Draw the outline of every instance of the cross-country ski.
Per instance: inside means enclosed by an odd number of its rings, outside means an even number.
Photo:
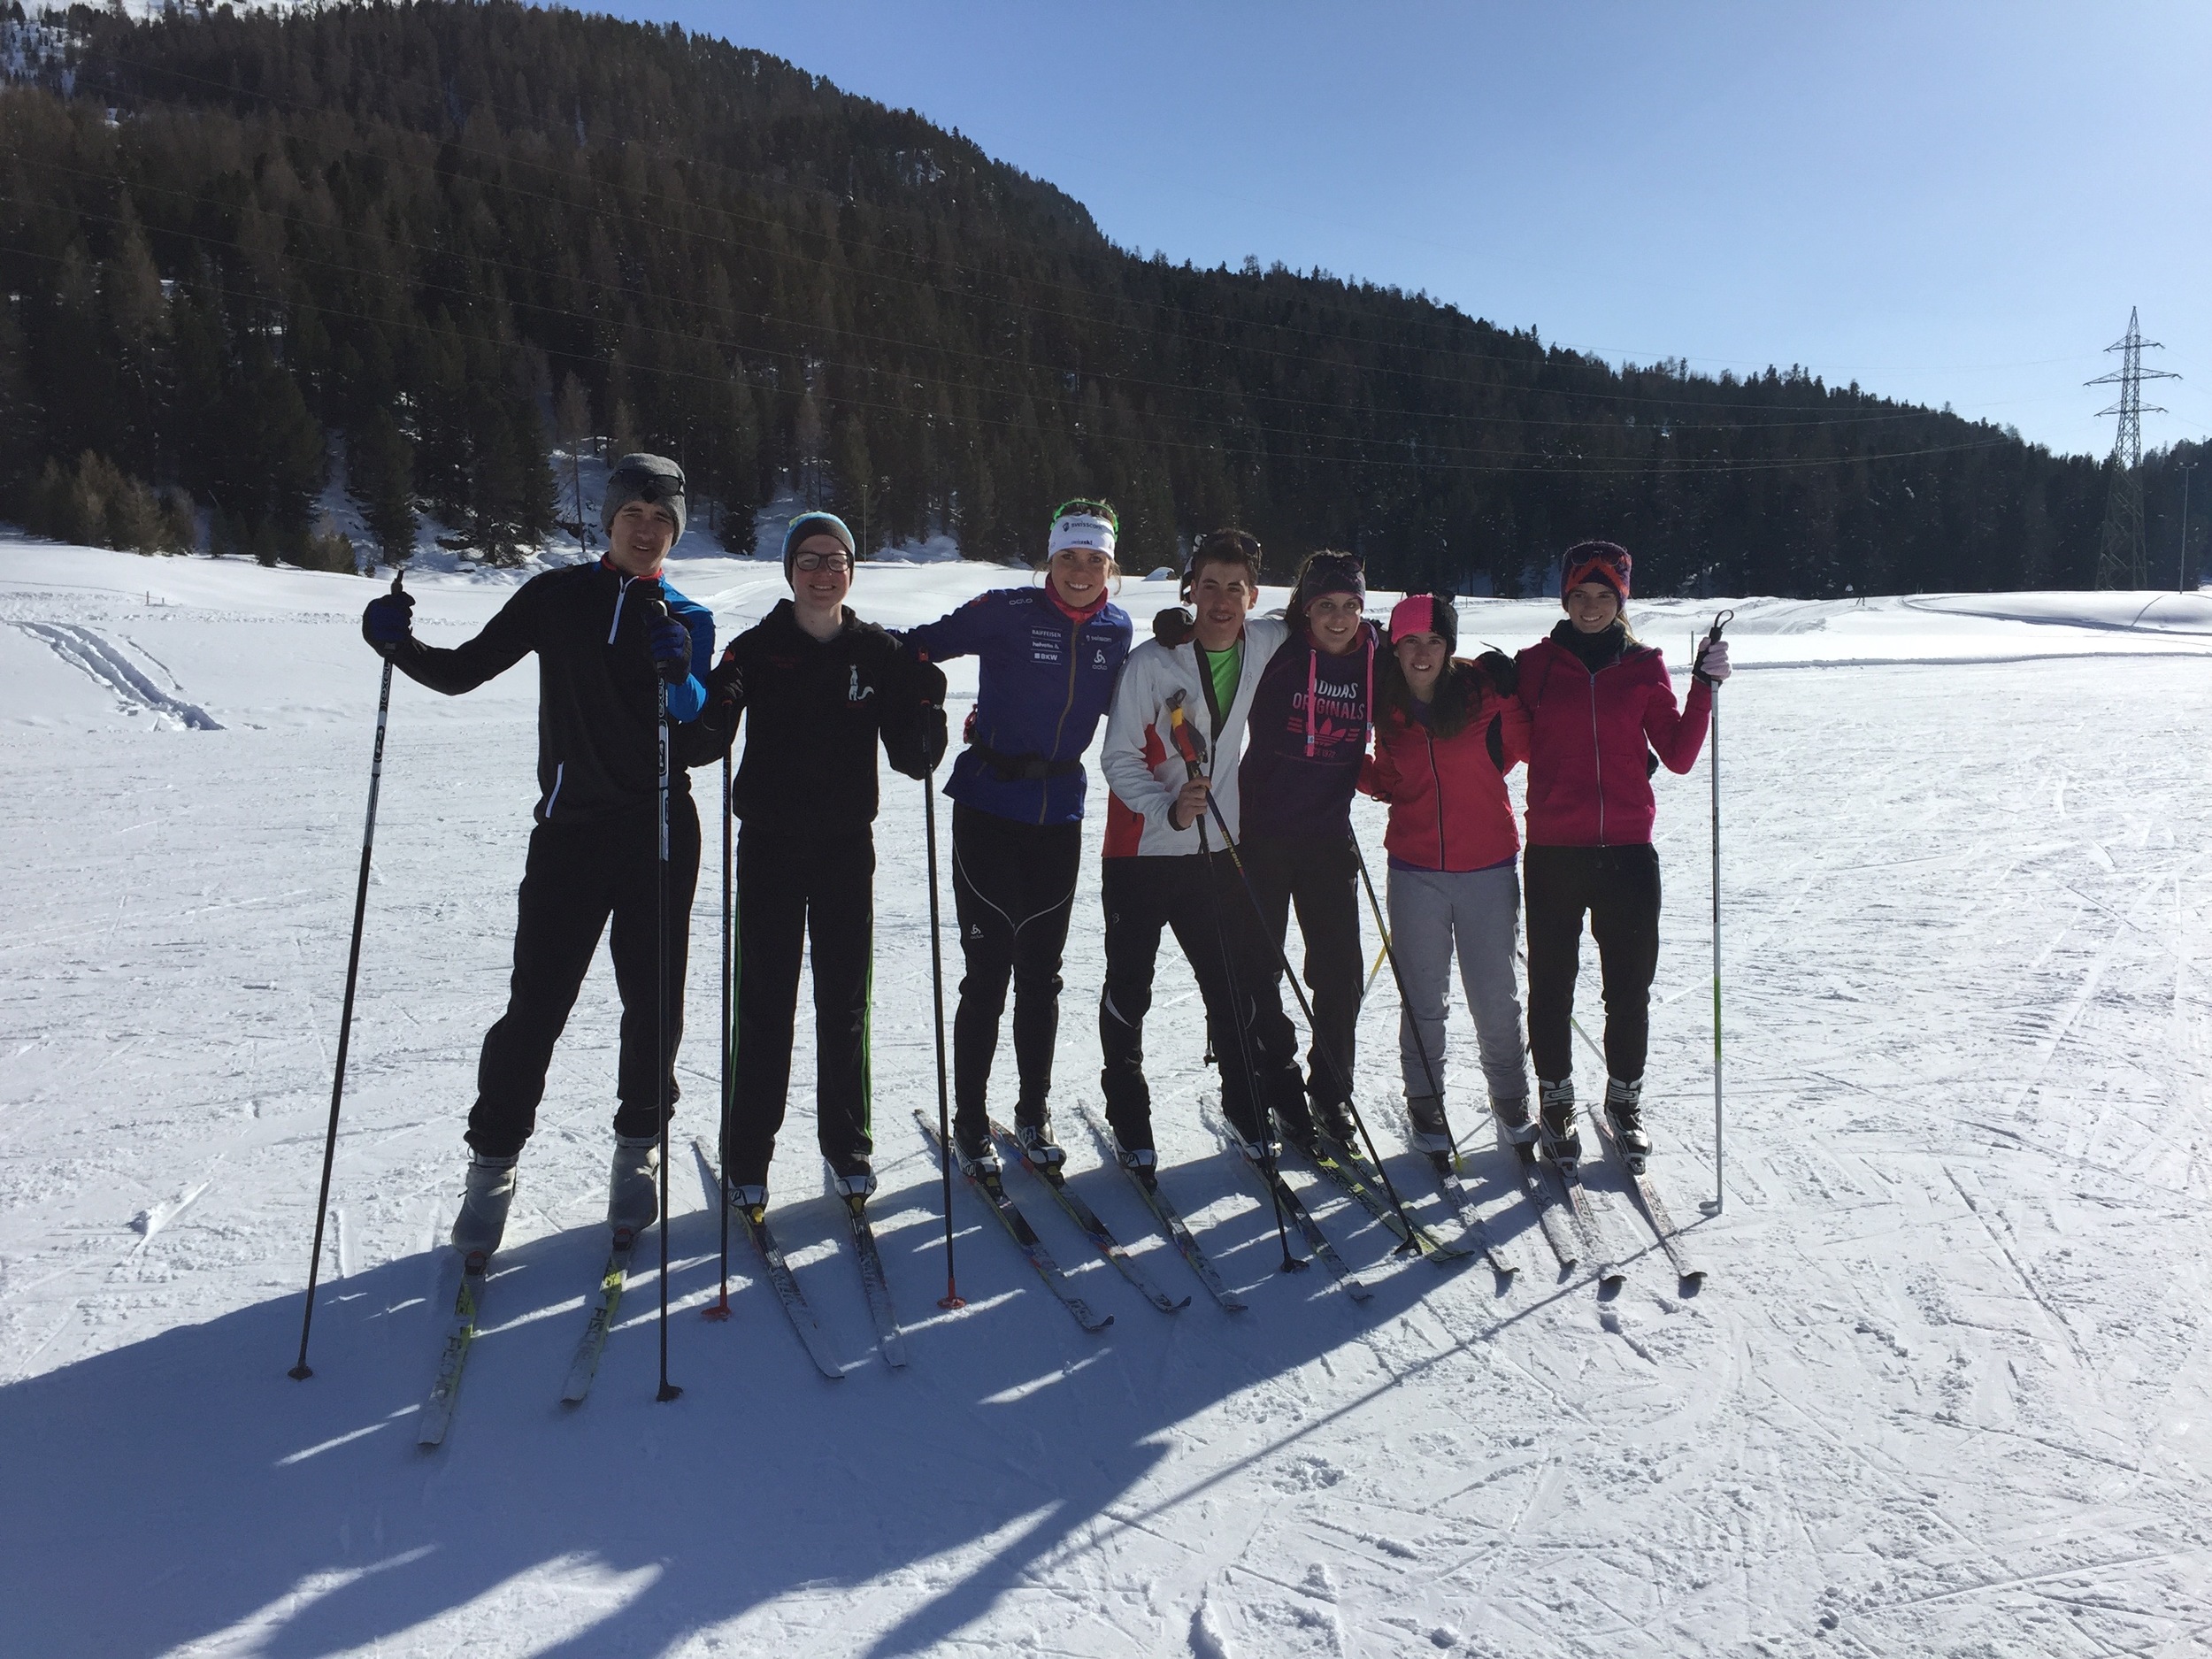
[[[1149,1279],[1083,1198],[1069,1187],[1063,1168],[1037,1162],[1013,1131],[995,1122],[991,1130],[1002,1147],[1049,1189],[1061,1207],[1103,1257],[1111,1263],[1144,1298],[1164,1312],[1175,1312],[1189,1305],[1192,1297],[1187,1293],[1179,1301],[1171,1297]]]
[[[1002,1178],[995,1168],[973,1173],[963,1167],[964,1179],[998,1222],[1040,1279],[1084,1330],[1097,1333],[1114,1324],[1114,1315],[1097,1313],[1077,1294],[1017,1205],[1005,1192]],[[941,1156],[942,1148],[934,1127],[918,1111],[914,1118],[933,1156]]]
[[[467,1361],[478,1333],[477,1324],[488,1273],[488,1262],[473,1255],[464,1263],[444,1333],[431,1390],[420,1411],[416,1441],[423,1448],[442,1446],[452,1422]]]
[[[635,1243],[634,1235],[626,1231],[617,1234],[600,1274],[597,1293],[569,1369],[561,1398],[566,1404],[580,1404],[588,1396],[618,1310]]]
[[[1226,1284],[1175,1206],[1159,1187],[1156,1169],[1141,1169],[1123,1162],[1119,1166],[1147,1206],[1158,1226],[1202,1285],[1225,1312],[1247,1311],[1248,1304]],[[1111,1145],[1112,1134],[1094,1116],[1087,1115],[1102,1142]]]

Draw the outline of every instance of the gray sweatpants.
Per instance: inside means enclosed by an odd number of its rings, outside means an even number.
[[[1409,1097],[1428,1096],[1445,1087],[1446,1008],[1455,942],[1490,1095],[1502,1099],[1527,1096],[1529,1088],[1515,964],[1520,896],[1517,868],[1511,864],[1494,869],[1459,873],[1391,869],[1388,872],[1388,900],[1394,953],[1405,982],[1400,1034],[1402,1069]]]

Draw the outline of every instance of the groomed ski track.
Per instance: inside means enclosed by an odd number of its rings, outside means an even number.
[[[1365,1214],[1293,1171],[1372,1299],[1356,1308],[1316,1271],[1283,1276],[1262,1193],[1187,1103],[1207,1090],[1196,999],[1168,942],[1147,1033],[1165,1186],[1248,1311],[1155,1316],[1023,1175],[1011,1190],[1109,1332],[1081,1333],[965,1193],[954,1193],[963,1312],[945,1314],[938,1179],[906,1113],[934,1110],[918,786],[887,772],[878,851],[873,1089],[884,1190],[871,1206],[910,1363],[885,1367],[815,1147],[805,1002],[770,1215],[847,1375],[826,1386],[733,1236],[733,1319],[709,1324],[719,1224],[692,1179],[673,1181],[673,1404],[655,1404],[657,1243],[643,1241],[586,1410],[557,1404],[604,1245],[616,1005],[603,956],[559,1048],[449,1436],[434,1455],[414,1443],[453,1288],[439,1283],[480,1041],[502,1003],[533,786],[534,674],[527,664],[466,699],[396,687],[311,1381],[292,1382],[377,679],[357,620],[374,583],[289,570],[0,542],[0,620],[89,631],[218,729],[188,726],[93,676],[23,626],[0,626],[0,824],[12,859],[0,949],[0,1598],[11,1647],[38,1654],[489,1655],[1378,1655],[2200,1654],[2212,1622],[2212,1146],[2207,937],[2212,603],[2093,594],[1740,605],[1724,707],[1729,1042],[1727,1210],[1712,1218],[1705,771],[1656,780],[1666,899],[1647,1106],[1664,1194],[1711,1279],[1689,1296],[1593,1156],[1629,1277],[1615,1301],[1556,1267],[1481,1124],[1471,1031],[1453,1014],[1448,1080],[1474,1202],[1525,1267],[1515,1284],[1398,1261]],[[1181,1294],[1191,1277],[1079,1125],[1097,1103],[1095,811],[1067,958],[1054,1107],[1084,1193],[1156,1282]],[[1399,1189],[1432,1215],[1432,1187],[1394,1110],[1396,999],[1386,977],[1360,1025],[1358,1089]],[[716,1010],[711,849],[696,911],[677,1134],[712,1132]],[[918,622],[1011,572],[869,564],[854,589],[864,616]],[[449,644],[481,626],[515,578],[413,572],[422,636]],[[690,557],[672,573],[730,630],[784,592],[775,565]],[[1557,606],[1469,603],[1462,637],[1525,644]],[[1636,626],[1673,660],[1711,606],[1639,602]],[[1142,631],[1170,585],[1130,581],[1122,597]],[[1363,803],[1355,822],[1379,874],[1381,816]],[[1012,1045],[1003,1038],[994,1107],[1011,1110]]]

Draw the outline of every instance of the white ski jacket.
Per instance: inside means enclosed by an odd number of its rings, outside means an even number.
[[[1104,857],[1185,856],[1202,851],[1196,825],[1178,831],[1170,826],[1169,809],[1188,779],[1185,763],[1175,749],[1170,727],[1169,700],[1178,689],[1185,693],[1184,717],[1204,747],[1204,771],[1231,833],[1241,837],[1237,775],[1246,723],[1261,673],[1288,636],[1287,626],[1278,618],[1251,618],[1244,624],[1242,657],[1236,692],[1217,734],[1213,732],[1205,682],[1194,641],[1172,648],[1150,640],[1134,648],[1123,666],[1107,722],[1100,764],[1111,790],[1103,848]],[[1217,827],[1208,814],[1206,844],[1219,851]]]

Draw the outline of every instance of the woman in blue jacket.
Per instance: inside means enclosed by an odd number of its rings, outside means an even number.
[[[926,662],[973,655],[980,660],[979,690],[945,793],[953,799],[953,887],[965,964],[954,1030],[955,1143],[964,1168],[994,1163],[987,1094],[1010,977],[1015,992],[1013,1033],[1019,1082],[1016,1131],[1033,1158],[1049,1164],[1064,1157],[1050,1134],[1048,1108],[1062,957],[1079,872],[1086,782],[1082,757],[1105,714],[1133,634],[1129,616],[1110,600],[1118,519],[1107,503],[1076,499],[1055,511],[1042,585],[989,590],[903,638]]]

